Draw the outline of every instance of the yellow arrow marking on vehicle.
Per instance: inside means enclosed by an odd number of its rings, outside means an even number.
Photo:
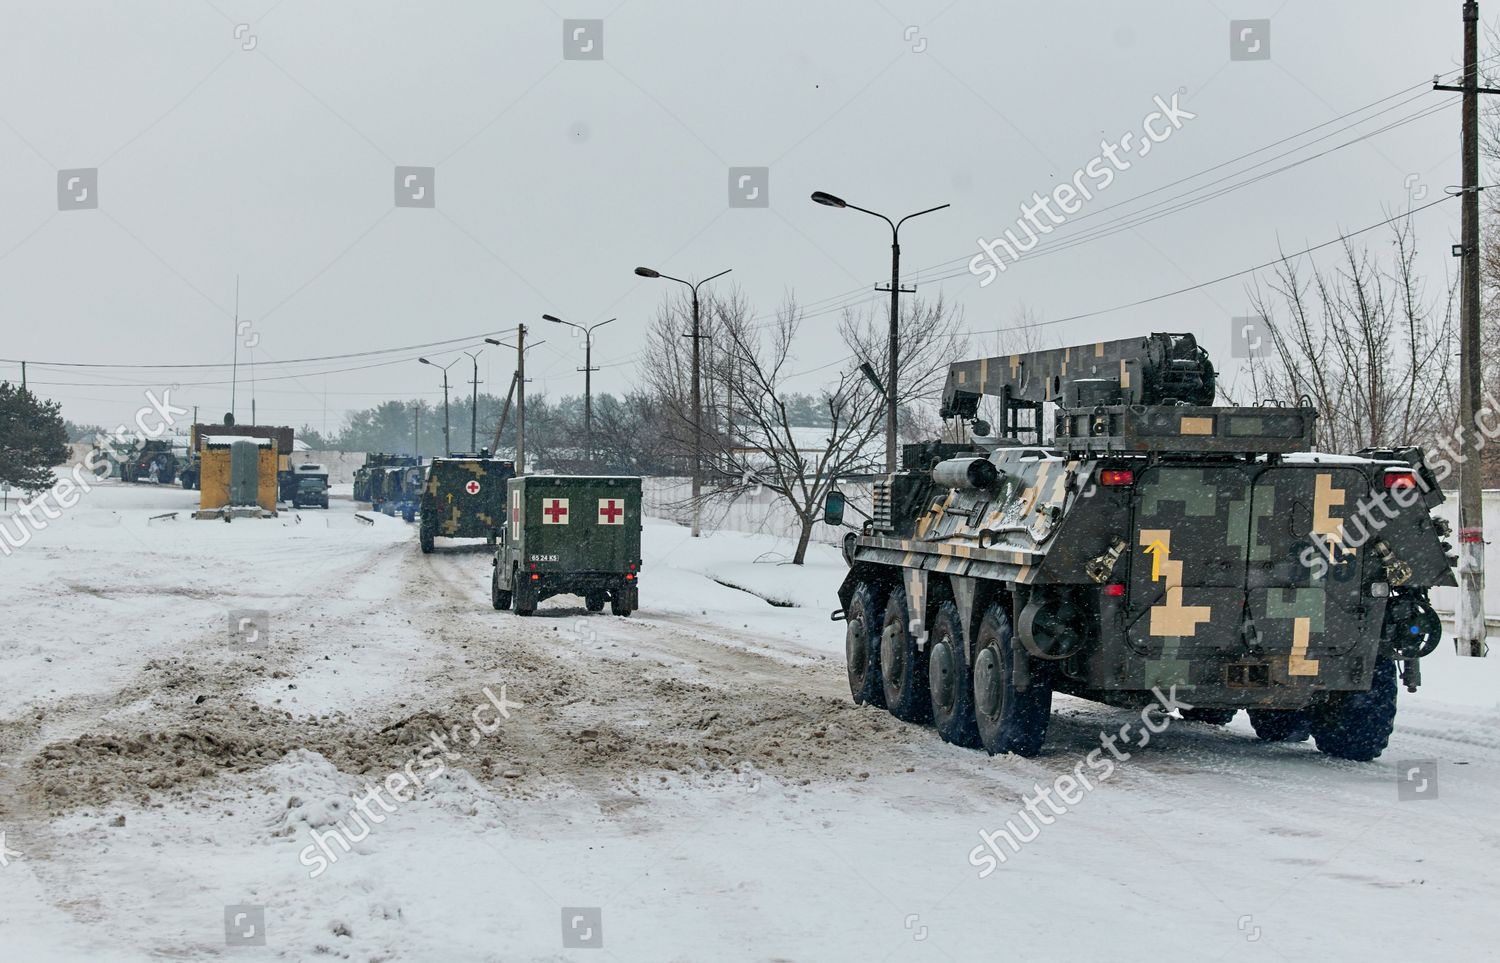
[[[1145,547],[1144,551],[1152,556],[1152,582],[1160,580],[1160,564],[1163,555],[1167,553],[1167,547],[1159,540],[1153,540],[1150,544]]]

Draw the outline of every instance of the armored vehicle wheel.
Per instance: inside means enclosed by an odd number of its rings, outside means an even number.
[[[867,704],[881,709],[885,704],[879,657],[881,638],[883,592],[878,584],[862,582],[855,586],[846,617],[846,668],[852,697],[857,704]]]
[[[897,585],[891,592],[885,608],[881,632],[879,664],[886,706],[893,715],[906,722],[923,723],[931,720],[931,701],[927,675],[927,659],[925,653],[918,650],[916,638],[912,630],[905,589]]]
[[[501,589],[498,576],[498,565],[493,565],[492,570],[492,604],[495,610],[505,610],[510,608],[512,603],[512,592]]]
[[[431,554],[434,550],[434,546],[435,536],[431,530],[424,526],[419,530],[419,540],[421,551],[425,554]]]
[[[990,606],[983,615],[975,641],[976,655],[972,672],[976,723],[981,744],[991,755],[1010,752],[1023,756],[1034,756],[1039,752],[1045,737],[1050,715],[1051,688],[1043,666],[1035,666],[1029,686],[1023,691],[1016,689],[1014,683],[1014,653],[1010,618],[1001,603]]]
[[[603,610],[605,604],[606,598],[604,594],[598,591],[590,592],[585,595],[585,605],[587,610],[591,612],[599,612]]]
[[[1226,725],[1233,720],[1238,710],[1230,708],[1196,708],[1182,709],[1182,715],[1185,720],[1199,722],[1210,725],[1221,726]]]
[[[1311,710],[1248,709],[1247,714],[1259,740],[1270,742],[1302,742],[1307,740],[1311,733]]]
[[[1394,726],[1397,696],[1397,674],[1394,660],[1382,659],[1376,663],[1370,690],[1366,692],[1342,692],[1332,694],[1326,702],[1311,711],[1312,733],[1318,749],[1328,755],[1356,761],[1370,761],[1379,756],[1386,747]]]
[[[968,748],[978,747],[979,741],[973,706],[973,685],[964,645],[964,632],[956,605],[952,602],[944,602],[939,609],[928,649],[928,671],[933,717],[938,732],[945,741]]]

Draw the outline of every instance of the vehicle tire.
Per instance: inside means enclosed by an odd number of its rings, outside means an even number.
[[[419,531],[419,542],[421,550],[424,554],[429,554],[434,551],[435,543],[435,537],[432,531],[428,528],[424,526]]]
[[[1012,623],[1002,602],[991,605],[982,616],[975,641],[976,654],[972,671],[976,725],[981,746],[990,754],[1014,753],[1021,756],[1034,756],[1040,751],[1048,728],[1052,693],[1046,666],[1033,663],[1031,684],[1023,692],[1014,687],[1015,652],[1012,643]]]
[[[610,601],[612,614],[623,617],[629,616],[638,605],[638,591],[634,585],[617,589],[612,595]]]
[[[1259,740],[1270,742],[1304,742],[1311,736],[1312,710],[1248,709],[1247,714]]]
[[[513,577],[512,583],[513,589],[512,597],[514,610],[517,615],[530,617],[535,613],[538,603],[538,593],[532,582],[524,577],[524,573],[516,573]]]
[[[1233,720],[1238,710],[1231,708],[1196,708],[1182,709],[1182,715],[1185,720],[1197,722],[1215,726],[1224,726]]]
[[[917,641],[910,628],[911,619],[904,587],[898,586],[891,590],[884,612],[881,632],[879,665],[886,705],[891,714],[906,722],[923,723],[931,721],[931,702],[928,682],[926,653],[917,649]]]
[[[970,668],[964,644],[964,630],[956,604],[950,601],[940,605],[928,648],[928,672],[931,704],[935,727],[944,741],[967,748],[975,748],[980,744],[973,706],[974,693]]]
[[[606,601],[606,597],[602,592],[596,591],[592,591],[585,594],[585,605],[588,612],[602,612]]]
[[[1382,659],[1376,663],[1370,690],[1362,692],[1342,692],[1331,694],[1327,702],[1313,708],[1311,715],[1313,737],[1319,750],[1334,757],[1362,762],[1376,759],[1385,749],[1393,729],[1397,706],[1397,672],[1394,660]]]
[[[510,608],[512,604],[512,592],[500,588],[498,576],[498,565],[492,565],[492,607],[497,610],[505,610]]]
[[[877,583],[861,582],[855,586],[846,616],[846,668],[851,694],[855,703],[871,705],[881,709],[886,705],[880,666],[880,652],[883,611],[883,587]]]

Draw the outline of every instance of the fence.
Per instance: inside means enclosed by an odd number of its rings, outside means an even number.
[[[743,492],[731,499],[713,499],[703,507],[702,524],[705,529],[719,529],[772,535],[783,539],[796,540],[800,534],[800,522],[785,500],[768,490]],[[689,524],[691,517],[691,479],[649,477],[643,479],[643,512],[648,516]],[[869,510],[871,484],[860,482],[841,482],[839,486],[853,505]],[[820,521],[815,524],[812,534],[813,541],[834,545],[840,544],[846,529],[827,526]],[[846,521],[856,523],[860,520],[857,512],[851,511]]]

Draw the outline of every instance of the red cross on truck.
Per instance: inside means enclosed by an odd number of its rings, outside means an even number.
[[[598,508],[598,524],[605,525],[622,525],[624,513],[623,503],[619,499],[611,498],[600,498]]]
[[[544,524],[568,524],[569,500],[565,498],[550,498],[544,503],[543,514]]]

